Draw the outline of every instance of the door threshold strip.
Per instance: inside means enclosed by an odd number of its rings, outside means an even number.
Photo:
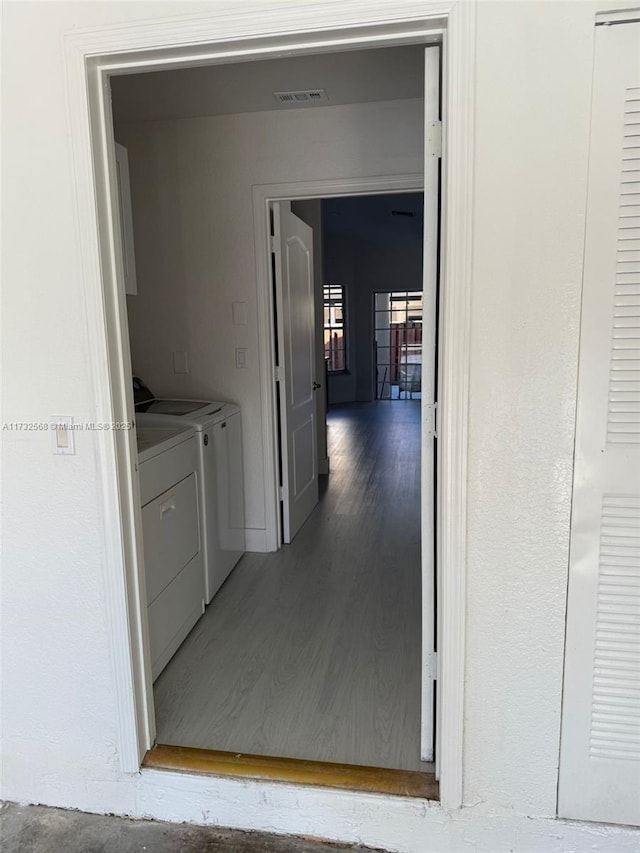
[[[439,800],[439,787],[434,773],[391,769],[316,761],[247,754],[161,744],[157,744],[145,754],[142,767],[148,768],[235,777],[250,778],[304,785],[309,785],[435,800]]]

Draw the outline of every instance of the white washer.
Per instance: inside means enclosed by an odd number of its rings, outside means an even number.
[[[168,426],[161,428],[137,428],[139,474],[147,606],[152,675],[155,680],[203,613],[205,604],[204,559],[199,507],[197,435],[193,428],[185,424]]]
[[[139,427],[165,427],[171,425],[193,426],[197,436],[199,480],[199,500],[204,534],[203,539],[205,586],[205,600],[209,603],[245,551],[245,532],[241,419],[239,407],[235,404],[211,401],[180,400],[155,398],[140,380],[134,380],[136,404],[136,422]]]

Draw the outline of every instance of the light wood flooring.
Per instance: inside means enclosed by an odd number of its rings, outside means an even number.
[[[433,766],[419,761],[420,709],[420,401],[378,402],[333,407],[328,418],[331,473],[322,485],[320,502],[292,544],[273,554],[245,554],[154,686],[158,743],[410,770],[431,770]]]

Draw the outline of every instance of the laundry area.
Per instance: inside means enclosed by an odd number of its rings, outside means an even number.
[[[433,774],[434,678],[424,690],[422,660],[435,641],[433,549],[422,545],[423,518],[433,516],[433,437],[420,426],[432,414],[435,382],[437,179],[425,189],[423,172],[424,114],[439,110],[439,48],[422,44],[113,77],[111,83],[126,315],[137,455],[135,462],[149,655],[157,744]],[[432,616],[423,626],[425,575]],[[432,492],[420,491],[426,469]]]
[[[245,543],[241,424],[239,407],[226,403],[157,399],[138,377],[133,378],[145,569],[152,676],[157,677],[200,617],[244,552]]]

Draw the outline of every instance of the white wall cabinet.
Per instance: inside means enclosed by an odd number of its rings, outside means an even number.
[[[129,295],[137,295],[137,282],[135,258],[134,236],[128,153],[125,147],[115,142],[116,166],[119,206],[119,217],[121,232],[125,285],[125,292]]]
[[[625,824],[640,824],[640,22],[597,27],[594,75],[576,435],[576,442],[559,789],[559,813],[562,817]]]

